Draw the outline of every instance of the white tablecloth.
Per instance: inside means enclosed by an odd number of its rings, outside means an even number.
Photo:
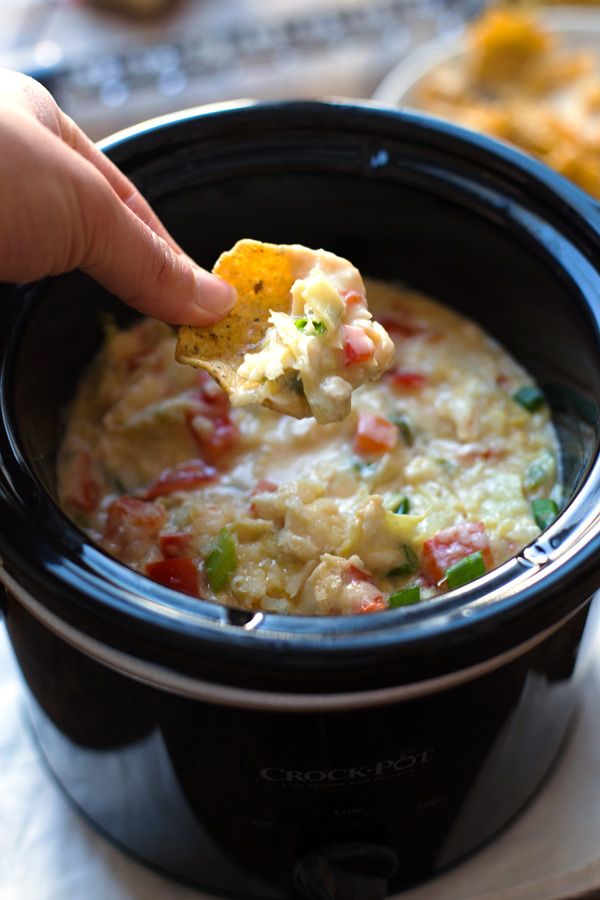
[[[210,900],[207,894],[168,881],[127,857],[99,835],[74,811],[41,762],[25,723],[20,683],[4,627],[0,624],[0,900]],[[545,786],[517,821],[477,855],[432,882],[402,894],[402,900],[561,900],[589,893],[600,898],[600,639],[588,677],[581,711],[565,752]]]

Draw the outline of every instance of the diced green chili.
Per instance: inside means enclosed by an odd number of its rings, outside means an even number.
[[[410,545],[403,545],[403,549],[405,558],[405,562],[388,572],[388,577],[396,577],[414,573],[418,570],[419,564],[417,555]]]
[[[446,581],[449,589],[453,589],[468,583],[485,574],[486,570],[485,563],[481,551],[476,551],[452,565],[446,570],[445,575]]]
[[[409,418],[403,414],[391,417],[390,420],[397,427],[404,442],[407,446],[412,446],[414,443],[414,432],[412,424]]]
[[[394,608],[416,604],[420,601],[420,587],[417,585],[413,585],[405,588],[392,594],[388,599],[388,608]]]
[[[410,509],[410,501],[404,494],[396,493],[389,497],[384,504],[384,508],[396,514],[404,515],[409,513]]]
[[[220,591],[226,586],[236,567],[237,562],[235,540],[227,528],[222,528],[218,534],[205,561],[205,571],[208,582],[214,591]]]
[[[355,459],[352,464],[352,468],[360,475],[366,477],[372,476],[378,468],[379,463],[373,462],[366,462],[361,460]]]
[[[325,333],[327,329],[325,323],[318,321],[310,320],[306,317],[301,317],[295,320],[295,327],[299,330],[303,332],[305,331],[310,321],[313,327],[315,334],[321,334]]]
[[[528,490],[534,490],[540,487],[546,481],[554,477],[555,469],[555,463],[554,456],[551,451],[546,450],[543,454],[532,462],[527,471],[524,481],[524,487]]]
[[[534,412],[544,405],[546,402],[545,396],[539,388],[533,385],[527,385],[518,390],[513,396],[513,400],[530,412]]]
[[[558,507],[555,501],[551,499],[542,498],[533,500],[531,504],[532,513],[537,525],[542,531],[548,528],[556,518],[558,514]]]
[[[402,515],[408,514],[410,511],[410,501],[405,495],[400,501],[396,507],[392,511],[397,514]]]

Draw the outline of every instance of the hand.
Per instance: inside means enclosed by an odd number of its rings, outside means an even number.
[[[118,168],[103,155],[70,118],[63,113],[48,92],[35,81],[20,74],[0,69],[0,281],[28,281],[80,268],[121,299],[142,312],[173,324],[207,325],[224,316],[235,303],[235,292],[225,282],[195,265],[177,245],[142,196]]]

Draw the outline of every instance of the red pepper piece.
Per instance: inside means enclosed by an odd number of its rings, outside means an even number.
[[[178,532],[174,533],[161,535],[159,539],[159,546],[163,557],[167,559],[187,557],[191,556],[191,549],[193,536],[188,533],[183,533]]]
[[[422,567],[424,575],[428,578],[431,583],[437,584],[443,579],[448,568],[464,558],[477,551],[481,551],[487,569],[491,569],[494,565],[488,537],[482,522],[465,522],[439,532],[423,544]]]
[[[158,497],[168,495],[178,491],[188,491],[205,484],[215,481],[218,476],[217,469],[200,459],[193,459],[164,470],[159,476],[147,489],[143,496],[147,500],[152,500]]]
[[[195,597],[199,597],[198,584],[198,573],[197,566],[194,561],[188,558],[174,558],[146,564],[146,573],[151,579],[167,587]]]

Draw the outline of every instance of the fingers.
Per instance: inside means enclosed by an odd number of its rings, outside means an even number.
[[[235,290],[220,279],[197,266],[179,247],[133,184],[83,133],[73,121],[60,110],[48,92],[30,78],[0,69],[0,103],[5,110],[3,150],[13,145],[13,163],[19,178],[10,193],[15,207],[10,215],[5,211],[6,244],[10,243],[18,249],[27,242],[26,235],[40,234],[26,257],[20,252],[4,254],[6,271],[17,269],[25,278],[82,268],[119,297],[142,312],[173,324],[207,325],[224,316],[235,303]],[[22,228],[9,227],[9,222],[19,222]]]
[[[79,128],[73,120],[60,111],[60,135],[64,142],[92,165],[106,181],[125,208],[120,215],[118,210],[113,211],[124,229],[124,239],[138,243],[142,252],[151,258],[146,259],[147,267],[138,274],[138,281],[130,287],[116,278],[114,261],[105,260],[99,269],[96,264],[87,271],[107,286],[114,284],[110,289],[128,303],[146,314],[177,324],[205,325],[217,320],[226,314],[235,303],[235,291],[220,279],[197,266],[178,245],[147,202],[131,182],[93,143]],[[122,261],[119,266],[119,279],[136,271],[136,263],[132,260],[125,266]],[[140,229],[132,220],[129,211],[146,227]]]
[[[176,252],[167,242],[122,202],[102,174],[82,159],[81,166],[85,168],[85,177],[80,179],[77,192],[83,231],[83,253],[77,265],[112,292],[139,311],[173,324],[208,325],[224,316],[234,305],[236,297],[234,289],[217,277],[194,265],[186,256]]]
[[[184,253],[169,233],[155,213],[133,184],[107,156],[99,150],[93,142],[86,136],[72,119],[61,111],[59,125],[60,135],[64,142],[92,164],[106,179],[119,198],[143,222],[171,245],[176,252]]]
[[[3,108],[10,107],[23,113],[27,113],[55,134],[59,134],[59,126],[60,110],[49,91],[32,78],[16,71],[0,68],[0,102]]]

